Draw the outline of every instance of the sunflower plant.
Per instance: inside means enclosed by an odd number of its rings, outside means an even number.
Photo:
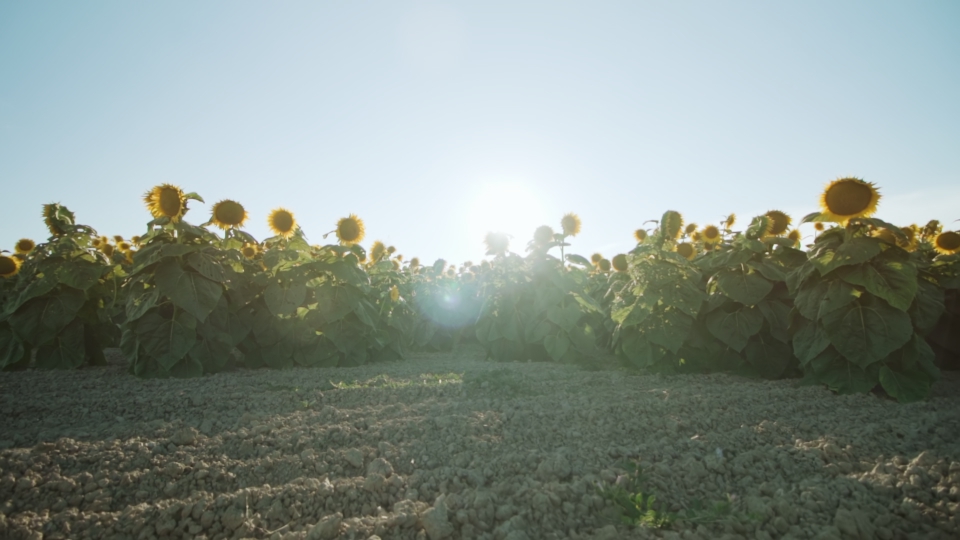
[[[99,238],[95,230],[87,226],[74,223],[74,215],[65,207],[58,204],[44,205],[44,219],[51,233],[49,240],[39,245],[28,239],[18,241],[14,254],[0,254],[0,331],[0,369],[19,369],[27,367],[35,356],[35,366],[44,369],[72,369],[87,365],[101,365],[105,363],[103,348],[113,346],[119,336],[114,318],[117,313],[118,283],[124,273],[102,250],[93,247],[93,240]]]

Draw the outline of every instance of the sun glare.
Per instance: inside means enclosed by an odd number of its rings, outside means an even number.
[[[502,232],[510,235],[510,251],[523,253],[524,248],[538,226],[547,224],[549,220],[542,204],[542,196],[520,181],[511,180],[481,183],[472,200],[469,214],[471,239],[481,244],[487,232]]]

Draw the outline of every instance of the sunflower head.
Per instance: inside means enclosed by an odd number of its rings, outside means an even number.
[[[102,243],[99,247],[100,251],[104,253],[108,258],[112,258],[114,253],[115,249],[113,245],[108,243]]]
[[[781,236],[787,231],[792,221],[791,217],[785,213],[778,210],[771,210],[765,214],[771,221],[770,229],[768,235]]]
[[[487,250],[487,255],[494,255],[496,256],[505,254],[509,248],[509,237],[507,234],[500,232],[496,233],[492,232],[488,232],[485,237],[484,240]]]
[[[533,238],[534,244],[541,247],[550,244],[554,239],[554,231],[549,225],[542,225],[535,230]]]
[[[134,260],[133,257],[135,252],[131,250],[129,250],[124,253],[124,258],[126,263],[129,264],[133,264]]]
[[[938,235],[942,230],[942,225],[938,220],[934,219],[935,220],[931,220],[923,227],[922,234],[925,238],[932,238]]]
[[[248,216],[247,212],[240,203],[229,199],[224,199],[214,205],[212,209],[211,220],[213,224],[223,230],[227,230],[233,227],[242,227]]]
[[[117,247],[120,251],[125,252],[129,251],[132,247],[130,243],[125,241],[120,241],[117,245]]]
[[[392,265],[394,270],[399,271],[401,267],[400,261],[399,261],[395,259],[391,259],[391,261],[390,261]]]
[[[365,235],[365,227],[363,221],[359,217],[354,214],[350,214],[349,216],[341,218],[337,221],[336,236],[342,245],[352,245],[361,242]]]
[[[590,259],[593,264],[596,265],[600,262],[599,261],[603,259],[603,255],[599,253],[595,253],[591,255]]]
[[[886,228],[882,228],[873,232],[872,236],[878,238],[884,242],[891,245],[897,245],[897,238],[892,231]]]
[[[638,229],[634,231],[634,238],[638,243],[642,243],[647,238],[648,234],[645,229]]]
[[[276,235],[288,238],[292,236],[296,227],[296,222],[294,216],[290,211],[283,208],[277,208],[272,211],[268,217],[268,225],[272,232]]]
[[[581,225],[581,221],[577,214],[571,212],[564,215],[561,219],[561,228],[564,236],[575,236],[580,233]]]
[[[688,260],[692,260],[696,255],[697,251],[693,244],[685,242],[681,242],[676,247],[676,252],[681,256]]]
[[[17,241],[15,245],[15,252],[18,254],[25,255],[30,253],[36,246],[35,242],[31,239],[24,238]]]
[[[169,184],[161,184],[153,188],[144,195],[144,201],[153,218],[168,217],[173,222],[178,222],[187,210],[186,203],[187,199],[184,193],[179,187]]]
[[[20,270],[21,260],[15,257],[0,254],[0,277],[6,278],[10,278],[16,275]]]
[[[715,244],[720,242],[721,238],[721,234],[719,228],[714,225],[707,225],[701,232],[701,236],[705,244]]]
[[[74,224],[74,214],[65,207],[57,203],[43,204],[43,213],[44,222],[52,236],[60,236],[69,233],[67,226]]]
[[[614,269],[618,272],[626,272],[628,268],[628,263],[627,258],[625,254],[618,254],[613,257],[612,261],[612,265]]]
[[[730,230],[735,223],[736,221],[736,215],[735,213],[731,213],[730,215],[725,218],[723,225],[726,230]]]
[[[795,248],[800,242],[802,238],[801,233],[799,229],[793,229],[788,233],[787,238],[793,242]]]
[[[134,235],[136,236],[131,237],[131,243],[134,245],[139,245],[141,241],[141,238],[142,237]]]
[[[821,232],[825,230],[825,226],[823,222],[814,222],[814,227],[816,231]]]
[[[691,241],[696,242],[700,242],[702,239],[701,233],[698,231],[694,231],[690,236]]]
[[[678,238],[683,227],[683,220],[682,216],[678,211],[669,210],[664,213],[661,219],[660,226],[661,232],[665,238],[673,240]]]
[[[370,257],[373,263],[377,262],[387,254],[387,248],[381,241],[377,240],[372,245],[369,252]]]
[[[915,223],[901,229],[906,238],[898,243],[899,246],[908,251],[913,251],[916,249],[920,233],[919,228]]]
[[[113,238],[114,243],[119,243],[125,240],[124,239],[121,235],[114,235]]]
[[[91,245],[95,248],[99,248],[102,244],[102,240],[98,237],[96,237],[91,240]]]
[[[610,272],[611,268],[611,261],[607,259],[603,258],[597,263],[598,270],[605,273]]]
[[[845,177],[830,182],[826,187],[820,198],[821,214],[830,221],[845,223],[850,219],[858,217],[868,217],[875,212],[881,196],[874,184],[854,177]]]
[[[692,233],[696,232],[698,227],[696,223],[690,223],[685,226],[684,230],[684,234],[689,235],[694,234]]]
[[[747,236],[754,239],[759,238],[769,235],[773,226],[773,220],[766,215],[755,216],[747,230]]]
[[[404,255],[402,254],[397,254],[395,257],[396,260],[402,262],[404,259]]]
[[[409,264],[410,268],[416,268],[420,266],[420,261],[418,257],[414,257],[410,259]]]
[[[258,254],[259,250],[257,244],[244,244],[241,249],[241,253],[245,258],[249,259],[253,259]]]
[[[391,301],[396,302],[399,300],[400,296],[399,290],[397,286],[398,285],[393,285],[391,288],[389,293]]]
[[[960,252],[960,232],[952,231],[946,231],[937,235],[934,241],[934,247],[940,254],[954,254]]]
[[[395,247],[391,245],[386,248],[386,252],[391,255],[395,253],[396,252],[396,248]]]

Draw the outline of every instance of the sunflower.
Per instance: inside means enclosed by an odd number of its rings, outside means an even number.
[[[672,239],[676,239],[678,238],[683,227],[683,220],[682,216],[678,211],[669,210],[664,213],[660,223],[661,233],[667,238]]]
[[[397,254],[395,257],[396,260],[402,262],[404,259],[404,255],[402,254]]]
[[[186,198],[183,192],[179,187],[168,184],[162,184],[153,188],[144,195],[144,201],[148,209],[154,218],[167,217],[173,222],[178,222],[187,210],[186,205]]]
[[[43,217],[46,225],[52,236],[59,236],[67,233],[67,231],[61,226],[58,214],[61,205],[54,203],[43,205]]]
[[[296,224],[295,218],[291,212],[283,208],[277,208],[272,211],[268,218],[268,225],[272,232],[276,235],[288,238],[293,235]]]
[[[353,213],[348,216],[338,220],[336,230],[336,236],[342,245],[351,245],[356,244],[362,241],[365,235],[365,227],[363,221]]]
[[[110,243],[110,239],[108,237],[104,236],[100,236],[99,238],[101,245],[108,244]]]
[[[953,231],[947,231],[937,235],[934,242],[934,246],[937,251],[942,254],[954,254],[960,252],[960,233]]]
[[[488,232],[484,238],[484,242],[487,248],[487,255],[503,255],[509,250],[509,238],[507,234],[503,233],[498,233]]]
[[[696,231],[698,227],[696,223],[690,223],[684,228],[684,232],[687,236],[692,234]]]
[[[859,217],[867,217],[873,214],[876,210],[880,195],[874,184],[852,177],[848,177],[835,180],[828,184],[820,198],[820,204],[822,213],[828,220],[842,223],[846,223],[849,219]]]
[[[700,242],[702,239],[701,234],[699,231],[695,231],[690,235],[690,239],[694,242]]]
[[[393,285],[390,290],[389,294],[390,298],[393,302],[397,302],[399,300],[400,296],[399,290],[397,286]]]
[[[904,249],[911,252],[915,250],[917,246],[919,234],[919,226],[912,224],[901,229],[907,239],[898,242],[898,245]]]
[[[642,229],[638,229],[634,231],[634,238],[638,243],[642,243],[647,237],[648,234],[646,230]]]
[[[414,257],[410,259],[409,264],[410,268],[416,268],[420,266],[420,261],[418,257]]]
[[[131,237],[131,243],[135,245],[139,245],[141,241],[141,238],[142,237],[134,235],[136,236]]]
[[[130,243],[125,241],[120,241],[117,245],[117,247],[120,251],[125,252],[129,251],[132,247]]]
[[[591,255],[590,259],[593,264],[596,265],[600,262],[599,261],[603,259],[603,255],[599,253],[595,253]]]
[[[581,220],[576,214],[571,212],[564,215],[561,220],[561,225],[563,236],[575,236],[579,234],[581,227]]]
[[[113,237],[113,241],[116,243],[118,243],[124,241],[124,238],[120,235],[114,235]]]
[[[18,240],[15,246],[15,252],[18,254],[25,255],[30,253],[36,246],[35,242],[31,239],[25,238]]]
[[[113,245],[108,243],[101,243],[99,248],[108,258],[112,258],[114,253],[115,249]]]
[[[93,238],[91,241],[91,245],[95,248],[99,248],[101,246],[102,242],[100,238]]]
[[[691,243],[684,242],[677,245],[676,250],[677,253],[688,260],[692,260],[696,255],[697,252],[695,247]]]
[[[245,244],[241,249],[241,253],[244,257],[248,259],[252,259],[258,254],[259,250],[257,244]]]
[[[705,244],[715,244],[721,242],[721,234],[719,228],[714,225],[707,225],[701,232],[701,236]]]
[[[129,264],[133,264],[134,260],[133,257],[135,252],[131,250],[129,250],[125,252],[125,261]]]
[[[394,270],[399,271],[401,267],[400,261],[396,260],[397,259],[393,259],[389,262],[391,262]]]
[[[618,272],[626,272],[628,268],[628,262],[625,254],[618,254],[613,257],[612,261],[612,265],[614,269]]]
[[[533,238],[534,244],[538,246],[545,246],[553,241],[554,237],[554,231],[549,225],[542,225],[535,230]]]
[[[730,230],[735,223],[736,221],[736,213],[732,213],[724,219],[724,227],[726,230]]]
[[[792,221],[791,217],[782,211],[776,210],[770,210],[765,215],[771,220],[771,224],[769,234],[775,236],[780,236],[786,232]]]
[[[386,252],[391,255],[396,252],[396,248],[395,247],[391,245],[386,248]]]
[[[814,225],[815,230],[820,231],[822,231],[821,232],[825,230],[825,226],[823,222],[815,222]]]
[[[932,238],[938,235],[942,230],[942,225],[938,220],[934,219],[929,221],[923,228],[922,233],[924,237],[928,238]]]
[[[793,229],[788,233],[787,238],[793,242],[795,248],[800,242],[802,238],[801,232],[797,229]]]
[[[897,239],[893,232],[886,228],[882,228],[878,230],[873,232],[872,236],[879,239],[888,244],[893,245],[897,245]]]
[[[377,240],[372,245],[369,251],[370,258],[374,263],[379,261],[387,252],[386,247],[381,241]]]
[[[0,277],[7,278],[13,277],[19,272],[21,263],[18,258],[0,254]]]
[[[607,259],[603,258],[597,263],[597,267],[600,271],[605,273],[610,272],[611,268],[611,261]]]
[[[241,204],[232,200],[224,199],[214,205],[212,209],[211,220],[215,225],[223,230],[227,230],[233,227],[242,227],[248,216],[247,212]]]

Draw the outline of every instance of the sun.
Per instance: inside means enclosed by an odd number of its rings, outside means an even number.
[[[542,194],[538,194],[531,186],[519,179],[499,179],[494,181],[480,182],[475,193],[472,194],[468,213],[470,241],[476,243],[476,248],[484,249],[483,242],[488,232],[503,233],[512,236],[510,240],[511,250],[521,250],[532,238],[537,228],[543,225],[553,225],[559,216],[549,216],[544,208]]]

